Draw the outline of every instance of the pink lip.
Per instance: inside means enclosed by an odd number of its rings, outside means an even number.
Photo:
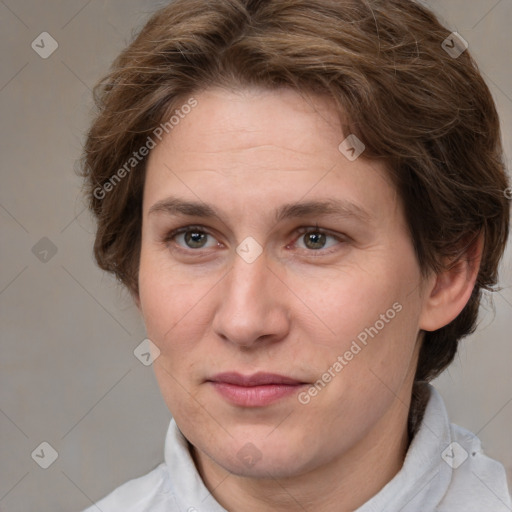
[[[253,375],[245,376],[233,372],[216,375],[208,380],[221,395],[226,399],[236,405],[248,407],[259,407],[267,405],[277,400],[296,393],[300,387],[306,384],[295,379],[276,374],[264,373],[257,373]]]

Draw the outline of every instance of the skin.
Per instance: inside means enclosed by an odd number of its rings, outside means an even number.
[[[180,430],[191,443],[191,451],[203,481],[217,501],[230,512],[355,510],[373,496],[400,470],[408,446],[407,417],[422,330],[436,330],[454,319],[468,301],[478,268],[479,251],[447,272],[422,278],[399,199],[382,163],[361,157],[351,163],[337,148],[345,138],[332,101],[320,96],[302,96],[291,90],[270,91],[257,89],[230,90],[211,88],[194,95],[198,104],[149,154],[144,194],[138,304],[150,338],[161,351],[153,366],[164,398]],[[294,394],[264,407],[240,407],[227,402],[206,380],[219,372],[234,371],[246,375],[261,371],[284,375],[313,384],[347,351],[360,332],[373,325],[397,302],[403,308],[305,405]],[[334,198],[354,204],[367,213],[368,218],[319,214],[276,221],[273,211],[286,203]],[[154,206],[170,196],[211,205],[217,217],[177,216]],[[253,237],[264,251],[250,264],[235,252],[246,237]],[[200,225],[204,238],[168,237],[174,229]],[[250,442],[260,459],[250,466],[236,455]],[[314,239],[298,230],[303,227],[314,233],[317,227],[328,231],[326,238]],[[199,230],[191,227],[189,236]]]

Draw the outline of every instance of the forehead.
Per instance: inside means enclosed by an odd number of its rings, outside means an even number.
[[[289,89],[271,91],[263,89],[246,89],[234,91],[214,88],[193,95],[198,105],[182,118],[152,151],[148,161],[145,194],[145,212],[168,195],[179,196],[197,202],[206,201],[212,195],[221,200],[224,206],[237,204],[242,208],[265,199],[270,210],[271,203],[290,203],[299,199],[316,200],[328,196],[352,203],[361,210],[373,210],[378,215],[385,201],[393,202],[396,197],[383,164],[361,157],[351,162],[339,149],[340,144],[349,134],[343,133],[339,114],[332,99],[323,96],[303,95]],[[273,216],[277,208],[272,208]]]
[[[311,135],[319,132],[326,145],[338,145],[339,117],[332,100],[328,97],[298,92],[288,88],[272,90],[257,88],[248,88],[232,90],[220,88],[211,88],[194,95],[197,105],[190,114],[183,119],[173,131],[176,142],[184,145],[185,150],[194,150],[199,138],[203,151],[211,150],[216,151],[219,145],[223,147],[229,142],[230,149],[242,149],[264,143],[270,146],[277,142],[282,146],[307,154],[319,150],[318,141]],[[201,123],[187,122],[187,117],[196,118],[201,116]],[[231,139],[227,141],[225,135],[231,135]],[[275,135],[279,135],[278,142]]]

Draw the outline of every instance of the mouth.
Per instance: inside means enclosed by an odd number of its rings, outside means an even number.
[[[265,373],[260,372],[255,374],[246,376],[233,372],[218,374],[207,380],[220,395],[229,402],[235,405],[245,407],[262,407],[295,394],[304,386],[309,384],[290,377],[277,374]]]

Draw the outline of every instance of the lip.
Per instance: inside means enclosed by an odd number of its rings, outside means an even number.
[[[274,384],[293,385],[305,384],[304,382],[285,376],[277,374],[263,372],[259,372],[252,375],[245,376],[236,372],[224,372],[216,375],[209,379],[209,381],[225,383],[244,387],[255,386],[270,385]]]
[[[215,375],[207,381],[212,385],[217,392],[227,400],[235,405],[247,407],[262,407],[296,393],[303,386],[307,384],[292,378],[278,374],[266,373],[261,372],[251,375],[245,376],[235,372],[228,372]]]

